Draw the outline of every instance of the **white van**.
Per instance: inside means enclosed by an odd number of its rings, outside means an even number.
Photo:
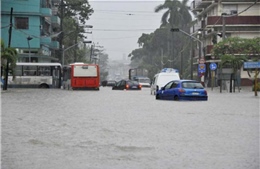
[[[170,68],[163,68],[161,72],[155,75],[152,81],[150,90],[152,95],[155,95],[156,94],[156,90],[159,89],[165,85],[169,82],[173,80],[180,80],[180,78],[178,70]]]

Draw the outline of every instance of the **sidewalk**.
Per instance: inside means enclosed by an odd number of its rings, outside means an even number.
[[[239,92],[238,87],[235,88],[235,93],[244,92],[255,92],[253,91],[252,91],[252,87],[250,86],[242,86],[241,85],[240,90]],[[219,86],[217,87],[213,87],[213,91],[218,92],[220,92],[220,87]],[[229,93],[229,87],[228,89],[222,88],[222,93]],[[204,87],[208,90],[206,91],[212,91],[212,88],[210,87]]]

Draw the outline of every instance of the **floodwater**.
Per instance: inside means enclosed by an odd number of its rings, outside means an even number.
[[[150,93],[149,89],[145,88],[141,91],[113,91],[108,87],[101,87],[99,91],[78,91],[55,89],[11,89],[1,94],[2,110],[1,114],[2,118],[2,141],[1,145],[2,153],[1,169],[259,169],[259,96],[255,97],[253,92],[249,90],[243,90],[239,93],[231,93],[208,90],[209,100],[205,102],[201,101],[187,101],[183,102],[169,101],[158,101]]]

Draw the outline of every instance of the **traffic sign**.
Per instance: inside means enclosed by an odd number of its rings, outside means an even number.
[[[204,64],[199,64],[198,67],[198,72],[201,73],[205,73],[206,71],[206,65]]]
[[[210,66],[210,70],[216,70],[217,68],[217,67],[216,63],[211,63]]]
[[[260,62],[244,62],[243,68],[245,69],[243,70],[249,70],[260,69]]]

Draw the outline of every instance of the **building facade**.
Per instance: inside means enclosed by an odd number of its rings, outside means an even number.
[[[11,42],[10,48],[11,47],[15,48],[18,52],[18,62],[58,62],[59,60],[54,56],[58,54],[59,46],[58,37],[60,33],[60,18],[57,16],[58,6],[60,4],[60,0],[1,0],[1,37],[7,45],[10,40]],[[10,25],[12,25],[12,30],[13,31],[9,32]],[[12,19],[12,24],[9,23]]]
[[[223,36],[228,37],[234,37],[247,38],[251,39],[253,38],[260,37],[260,2],[257,0],[200,0],[194,0],[191,6],[193,11],[196,12],[196,17],[199,21],[192,31],[194,33],[199,32],[203,33],[199,37],[202,42],[203,40],[203,52],[204,58],[206,62],[206,78],[211,78],[209,66],[212,62],[218,63],[221,60],[217,60],[214,56],[210,55],[214,45],[223,39]],[[246,71],[241,70],[241,85],[252,85],[250,79],[248,82],[248,75]],[[218,73],[216,69],[216,77]]]

